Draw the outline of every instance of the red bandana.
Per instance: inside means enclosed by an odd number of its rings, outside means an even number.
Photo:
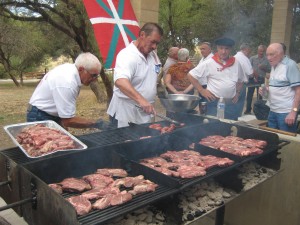
[[[225,66],[223,63],[218,54],[219,53],[215,53],[213,57],[212,57],[215,61],[217,63],[221,65],[222,67],[221,71],[228,67],[232,66],[235,62],[235,58],[233,57],[231,57],[227,60]]]

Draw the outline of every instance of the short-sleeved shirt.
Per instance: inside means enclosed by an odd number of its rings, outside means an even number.
[[[200,64],[213,57],[213,53],[211,53],[206,57],[204,58],[203,56],[199,62],[199,64]],[[202,85],[202,86],[207,85],[207,79],[204,78],[199,81]]]
[[[114,72],[114,82],[119,79],[122,78],[128,79],[137,92],[139,92],[149,103],[154,103],[157,91],[156,87],[158,75],[160,71],[160,62],[155,52],[148,53],[147,59],[142,55],[133,43],[132,43],[120,51],[116,59],[116,66]],[[115,116],[119,123],[118,127],[124,126],[128,126],[128,122],[138,123],[136,124],[151,122],[151,116],[136,108],[135,106],[136,102],[123,93],[120,89],[114,86],[114,93],[107,112],[111,117]]]
[[[171,83],[177,91],[183,91],[191,84],[188,78],[187,77],[188,72],[195,67],[190,63],[188,62],[183,63],[179,62],[170,67],[167,73],[171,75]]]
[[[51,115],[60,117],[61,118],[71,118],[75,116],[76,110],[76,100],[78,96],[82,85],[78,71],[75,64],[71,64],[67,63],[67,64],[60,65],[51,70],[45,75],[36,88],[29,102],[31,105],[35,106],[39,109]]]
[[[236,95],[236,86],[237,82],[247,82],[248,80],[239,62],[236,60],[233,65],[222,70],[222,66],[216,62],[213,58],[211,58],[198,65],[189,72],[194,78],[198,80],[203,78],[207,78],[207,89],[217,97],[232,98]]]
[[[270,110],[277,113],[289,113],[292,109],[294,99],[295,95],[295,92],[292,87],[299,86],[300,84],[300,74],[299,69],[296,63],[292,60],[287,57],[283,57],[285,58],[274,68],[273,66],[271,69],[269,84],[269,102]]]
[[[269,62],[265,56],[261,57],[263,58],[258,57],[258,55],[257,55],[250,57],[250,62],[253,68],[258,74],[259,78],[265,78],[266,74],[266,72],[270,72],[271,68]],[[263,65],[265,68],[265,70],[263,70],[258,66]]]
[[[243,52],[239,51],[239,53],[238,51],[234,57],[240,62],[240,63],[246,75],[249,77],[253,74],[253,69],[251,63],[249,59]]]

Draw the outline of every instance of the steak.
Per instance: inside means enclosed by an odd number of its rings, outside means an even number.
[[[101,174],[105,176],[114,177],[126,177],[128,175],[126,171],[123,169],[112,169],[104,168],[102,169],[97,169],[96,173]]]
[[[83,179],[90,184],[92,188],[104,188],[106,187],[114,181],[113,178],[100,174],[94,173],[96,174],[92,174],[84,176]]]
[[[48,186],[58,193],[61,194],[63,193],[63,190],[61,185],[59,184],[53,183],[55,184],[49,184]]]
[[[92,208],[91,202],[86,198],[80,195],[78,196],[74,196],[67,199],[73,206],[75,209],[77,214],[81,216],[86,214],[90,212]]]
[[[62,187],[63,191],[70,192],[81,192],[86,190],[90,190],[91,188],[90,184],[89,184],[82,179],[72,178],[67,178],[65,179],[59,183]]]

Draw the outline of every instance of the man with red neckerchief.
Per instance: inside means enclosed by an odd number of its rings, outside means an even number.
[[[216,116],[217,112],[217,104],[220,97],[224,97],[226,106],[225,109],[225,119],[237,120],[241,116],[241,112],[238,109],[237,103],[239,98],[240,92],[243,86],[243,83],[248,81],[247,77],[242,68],[240,64],[234,57],[230,56],[231,50],[235,43],[231,38],[223,37],[216,40],[215,43],[217,46],[217,51],[215,55],[211,58],[199,65],[189,72],[188,77],[191,82],[195,88],[207,101],[207,115]],[[202,77],[207,79],[207,87],[208,88],[204,89],[199,81]]]

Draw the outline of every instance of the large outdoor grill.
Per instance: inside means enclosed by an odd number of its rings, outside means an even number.
[[[1,174],[1,181],[9,181],[11,186],[3,185],[0,190],[3,197],[3,193],[9,192],[8,204],[14,201],[27,200],[26,204],[21,204],[21,208],[16,211],[30,224],[101,224],[132,211],[148,205],[159,203],[167,198],[171,201],[175,196],[188,188],[212,178],[217,179],[226,186],[226,177],[234,177],[229,180],[237,180],[234,175],[237,168],[248,162],[254,161],[261,162],[265,165],[272,164],[272,168],[279,169],[280,162],[277,158],[278,151],[283,145],[276,134],[255,129],[221,122],[216,120],[207,119],[210,123],[203,123],[205,117],[201,117],[198,124],[193,123],[183,128],[177,129],[173,132],[162,135],[146,127],[135,125],[129,128],[124,128],[84,135],[78,138],[90,147],[85,150],[51,155],[37,159],[29,159],[17,148],[8,149],[0,152]],[[77,216],[73,206],[65,199],[75,194],[66,194],[60,195],[51,189],[48,184],[58,182],[68,177],[80,177],[93,173],[98,169],[107,167],[125,169],[130,176],[141,175],[159,185],[157,191],[138,195],[124,205],[111,207],[103,210],[94,210],[84,216]],[[202,145],[196,144],[194,149],[202,154],[209,154],[221,157],[227,157],[235,161],[232,165],[224,168],[216,167],[208,170],[205,176],[188,179],[177,178],[166,176],[138,163],[141,158],[156,156],[168,150],[177,150],[189,149],[191,143],[198,143],[201,138],[212,134],[224,135],[232,135],[244,138],[251,138],[265,140],[269,143],[261,156],[239,157],[218,151]],[[118,138],[121,133],[128,133],[129,136]],[[133,138],[132,134],[134,129],[140,130]],[[148,135],[153,137],[145,139],[139,137]],[[104,142],[107,137],[109,142]],[[179,116],[184,117],[184,113]]]

